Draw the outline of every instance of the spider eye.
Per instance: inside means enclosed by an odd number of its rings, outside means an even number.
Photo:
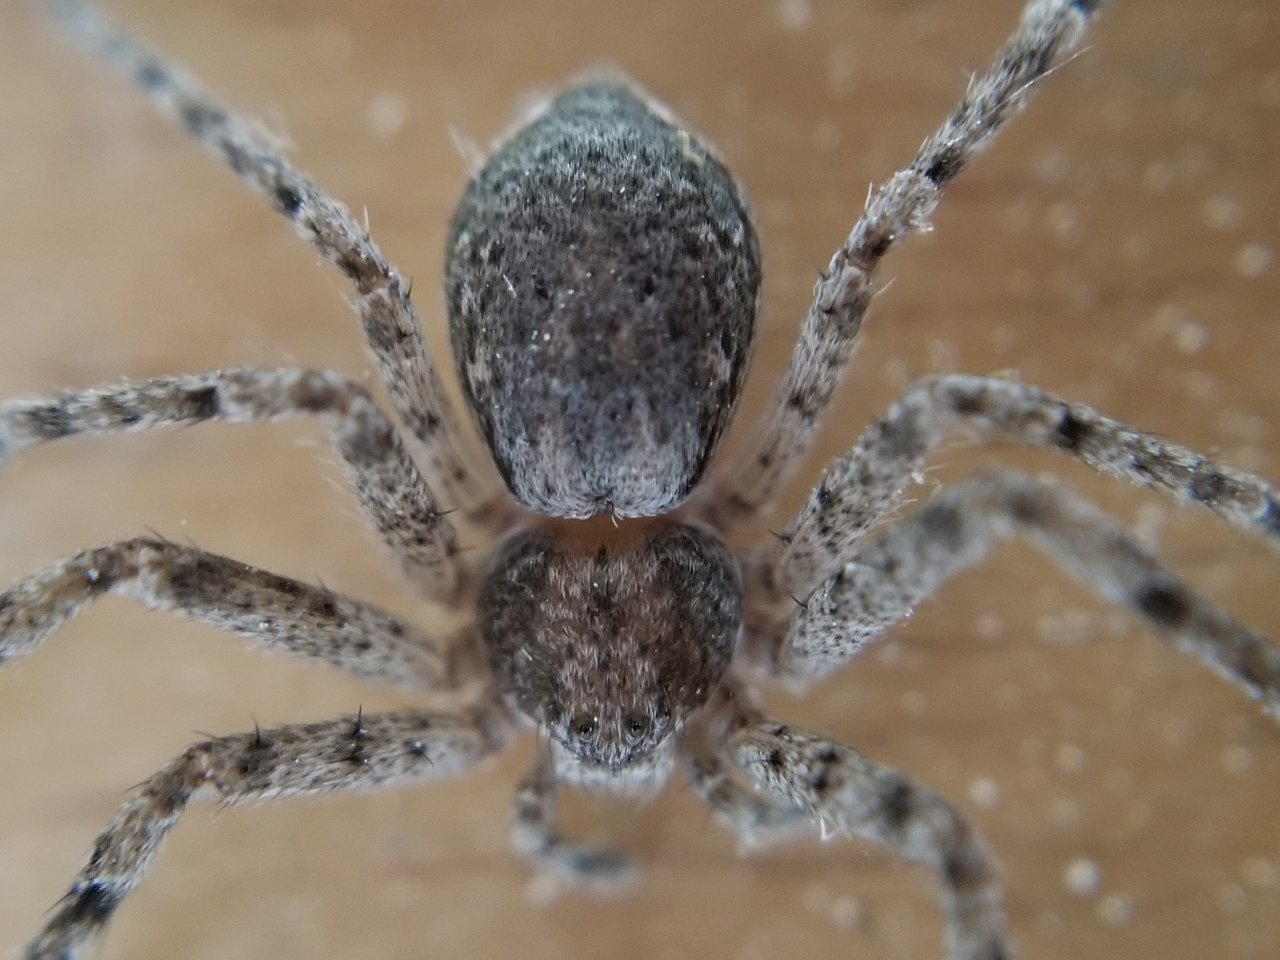
[[[572,724],[573,730],[578,737],[583,739],[591,737],[596,732],[597,724],[595,718],[583,716],[575,719]]]
[[[638,737],[649,729],[648,717],[640,714],[632,714],[627,717],[626,723],[629,733],[634,737]]]

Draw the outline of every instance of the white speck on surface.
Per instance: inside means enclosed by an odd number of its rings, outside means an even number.
[[[1011,324],[997,324],[989,331],[989,342],[994,350],[1001,353],[1008,353],[1017,342],[1018,334],[1016,327]]]
[[[1270,269],[1274,259],[1273,251],[1265,245],[1257,243],[1252,243],[1241,247],[1234,257],[1234,268],[1239,275],[1249,278],[1260,277]]]
[[[954,343],[935,339],[930,341],[928,345],[928,351],[930,366],[932,370],[945,373],[953,372],[958,369],[960,354],[958,347]]]
[[[1037,619],[1037,634],[1043,639],[1051,643],[1067,645],[1084,643],[1095,635],[1095,617],[1087,611],[1079,609],[1064,609],[1040,615]]]
[[[1087,857],[1077,857],[1068,863],[1063,876],[1063,881],[1067,890],[1074,895],[1083,897],[1095,895],[1100,888],[1101,878],[1101,870],[1097,862]]]
[[[1033,171],[1037,178],[1047,185],[1057,185],[1066,181],[1071,169],[1071,159],[1063,150],[1055,148],[1040,152],[1033,159]]]
[[[1138,265],[1144,262],[1149,258],[1153,245],[1151,239],[1147,236],[1139,234],[1130,234],[1123,242],[1120,249],[1120,255],[1124,262],[1130,265]]]
[[[1036,289],[1036,278],[1030,271],[1023,268],[1016,268],[1009,271],[1006,278],[1006,285],[1009,292],[1016,297],[1026,297],[1032,294]]]
[[[370,132],[374,137],[383,141],[394,140],[402,131],[410,118],[410,109],[407,99],[399,92],[387,90],[376,93],[370,100],[366,108],[365,119]]]
[[[1019,755],[1023,763],[1034,766],[1043,765],[1046,753],[1046,744],[1038,738],[1032,737],[1024,737],[1019,742],[1018,749]]]
[[[923,717],[927,713],[928,705],[927,697],[923,692],[916,690],[908,690],[901,695],[900,704],[903,712],[910,717],[917,718]]]
[[[1280,73],[1272,73],[1263,77],[1259,85],[1259,99],[1264,103],[1274,106],[1280,106]]]
[[[1253,857],[1244,862],[1241,871],[1246,883],[1252,887],[1260,889],[1273,889],[1280,886],[1280,867],[1276,861],[1263,857]]]
[[[1209,331],[1202,325],[1188,320],[1178,328],[1174,335],[1174,345],[1181,353],[1189,355],[1200,353],[1207,346],[1209,339]]]
[[[1228,436],[1253,443],[1266,444],[1271,434],[1271,420],[1253,410],[1229,407],[1222,410],[1215,419],[1215,427]]]
[[[1225,771],[1234,776],[1242,776],[1248,774],[1254,769],[1255,763],[1253,753],[1246,746],[1235,744],[1224,748],[1221,754],[1221,762]]]
[[[1061,829],[1067,829],[1075,827],[1080,823],[1082,814],[1079,803],[1073,799],[1066,797],[1057,797],[1052,801],[1049,813],[1050,819],[1055,826]]]
[[[1054,239],[1063,247],[1074,247],[1080,242],[1083,232],[1078,212],[1068,203],[1056,203],[1046,212],[1045,223]]]
[[[305,41],[312,56],[330,65],[337,66],[343,65],[350,60],[352,51],[352,41],[350,32],[339,24],[331,21],[325,22],[315,23]]]
[[[997,703],[1006,710],[1014,710],[1019,708],[1025,701],[1024,689],[1019,685],[1011,682],[1005,682],[1000,685],[996,692]]]
[[[1084,769],[1086,761],[1085,754],[1082,748],[1075,744],[1069,743],[1063,743],[1056,751],[1054,757],[1054,766],[1063,773],[1074,774],[1080,773]]]
[[[1004,622],[999,616],[992,614],[983,614],[976,619],[974,626],[974,631],[980,640],[987,642],[996,642],[1004,636]]]
[[[906,649],[903,643],[896,640],[888,640],[882,644],[876,654],[877,662],[882,666],[894,668],[901,668],[906,662]]]
[[[822,153],[831,153],[840,147],[843,139],[840,126],[828,117],[820,121],[814,128],[814,145],[816,150]]]
[[[559,899],[562,889],[561,883],[546,871],[538,871],[530,878],[526,888],[526,893],[529,901],[537,907],[546,908]]]
[[[853,47],[849,45],[838,45],[828,52],[826,64],[826,77],[828,85],[833,94],[842,97],[852,95],[857,85],[857,63]]]
[[[1135,907],[1131,898],[1123,894],[1111,894],[1102,899],[1098,905],[1097,913],[1101,921],[1111,926],[1125,926],[1133,919],[1135,912]]]
[[[1229,882],[1220,886],[1217,892],[1217,901],[1223,912],[1230,914],[1237,914],[1243,911],[1247,905],[1248,898],[1246,890],[1239,883]]]
[[[844,931],[853,931],[862,925],[864,917],[864,912],[861,902],[855,897],[846,895],[833,898],[830,909],[830,917],[837,929]]]
[[[1187,372],[1183,379],[1183,386],[1188,396],[1193,399],[1206,400],[1217,390],[1218,381],[1213,375],[1204,371],[1192,370]]]
[[[1192,731],[1191,724],[1185,718],[1173,716],[1166,719],[1160,726],[1158,730],[1158,736],[1161,744],[1171,752],[1179,752],[1185,749],[1189,741]]]
[[[1110,793],[1121,796],[1130,792],[1133,787],[1133,776],[1129,771],[1123,768],[1115,768],[1108,771],[1104,779],[1104,784]]]
[[[971,780],[968,786],[968,796],[975,806],[984,809],[994,808],[999,802],[1001,795],[1001,791],[998,783],[989,777],[981,776]]]
[[[1190,123],[1198,122],[1205,116],[1209,103],[1209,96],[1201,89],[1189,87],[1179,91],[1174,101],[1174,111],[1178,118]]]
[[[1117,685],[1111,689],[1108,700],[1113,713],[1125,715],[1132,713],[1136,700],[1136,693],[1132,687],[1121,685]]]
[[[779,0],[776,10],[778,21],[784,29],[797,32],[804,30],[812,24],[813,12],[811,0]]]
[[[1138,507],[1132,528],[1134,533],[1145,543],[1152,547],[1158,547],[1170,517],[1170,508],[1164,503],[1144,503]]]
[[[1215,230],[1226,232],[1238,228],[1243,219],[1243,210],[1240,204],[1232,198],[1224,196],[1214,196],[1205,200],[1202,206],[1202,216],[1206,225]]]
[[[1113,130],[1123,130],[1128,128],[1132,122],[1134,106],[1129,98],[1113,97],[1103,103],[1101,113],[1103,121]]]
[[[1144,188],[1151,193],[1161,194],[1167,192],[1174,184],[1176,178],[1174,166],[1169,162],[1164,160],[1157,160],[1151,162],[1144,170],[1142,176],[1142,183]]]

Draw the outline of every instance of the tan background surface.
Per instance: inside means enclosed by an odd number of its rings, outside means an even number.
[[[1280,234],[1280,12],[1272,0],[1134,1],[1106,15],[1082,56],[1047,83],[1031,110],[947,196],[934,234],[893,255],[856,368],[809,476],[912,378],[937,369],[1006,371],[1278,478]],[[767,262],[767,295],[747,420],[779,372],[815,275],[858,211],[867,186],[907,157],[1008,32],[1020,3],[757,0],[702,2],[167,2],[121,0],[118,15],[294,141],[304,166],[369,219],[386,250],[411,274],[442,357],[439,268],[445,223],[466,176],[449,131],[483,143],[505,127],[523,96],[601,62],[629,70],[716,141],[755,201]],[[1280,956],[1280,732],[1242,698],[1118,613],[1104,609],[1023,545],[956,581],[891,641],[801,702],[776,701],[781,713],[832,732],[950,793],[974,813],[1005,865],[1014,934],[1025,958]],[[441,788],[190,814],[107,938],[101,957],[604,958],[939,957],[932,878],[849,844],[800,844],[746,862],[678,783],[647,808],[587,799],[572,803],[576,830],[612,836],[650,865],[633,896],[603,902],[573,895],[536,907],[503,835],[510,788],[529,755],[527,743],[495,767]],[[264,206],[152,114],[135,91],[69,47],[23,4],[4,4],[0,27],[0,396],[232,364],[306,363],[368,376],[368,364],[339,282]],[[12,954],[61,892],[124,791],[202,732],[385,707],[397,701],[313,667],[254,656],[234,641],[110,599],[0,678],[0,956]],[[284,572],[305,576],[429,621],[361,525],[315,426],[293,424],[72,443],[25,457],[0,473],[0,582],[81,547],[151,529]],[[1280,634],[1274,554],[1206,517],[1170,516],[1161,503],[1048,458],[954,448],[939,458],[938,476],[965,476],[990,457],[1057,471],[1161,539],[1175,566],[1247,621]],[[1101,868],[1098,892],[1073,895],[1063,876],[1078,857]]]

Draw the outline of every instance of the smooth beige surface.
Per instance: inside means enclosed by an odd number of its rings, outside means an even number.
[[[1134,0],[1101,19],[1084,54],[1048,81],[1028,112],[946,196],[934,233],[893,255],[853,374],[808,478],[913,378],[938,369],[1009,372],[1278,479],[1280,311],[1280,14],[1273,0]],[[503,129],[529,93],[606,62],[631,72],[714,140],[755,201],[768,266],[762,340],[739,433],[779,373],[817,270],[852,223],[869,184],[905,160],[1011,28],[1019,1],[864,2],[273,2],[173,3],[115,2],[118,15],[295,143],[301,163],[357,211],[408,274],[444,359],[439,284],[443,230],[467,172],[451,137],[484,143]],[[801,701],[774,700],[778,713],[821,728],[951,794],[976,816],[1005,866],[1014,936],[1024,958],[1263,958],[1280,956],[1280,731],[1243,698],[1120,613],[1101,606],[1030,549],[1018,544],[952,584],[891,640]],[[503,837],[511,787],[530,754],[527,743],[489,770],[444,787],[230,810],[193,809],[106,939],[102,958],[164,958],[906,958],[941,956],[933,878],[849,843],[803,843],[746,861],[678,782],[651,806],[572,799],[573,830],[613,838],[648,864],[633,895],[605,902],[570,893],[542,906]],[[235,180],[153,115],[136,91],[70,47],[24,4],[4,4],[0,23],[0,396],[228,365],[305,363],[367,376],[369,367],[339,279]],[[395,705],[394,699],[311,666],[260,657],[221,636],[109,599],[0,678],[0,956],[13,955],[81,864],[95,834],[125,793],[197,734]],[[0,582],[76,549],[150,528],[283,572],[312,578],[430,622],[361,524],[316,425],[291,424],[70,443],[23,457],[0,472]],[[1056,459],[957,444],[938,458],[937,478],[965,476],[992,459],[1059,473],[1156,537],[1179,570],[1250,623],[1280,635],[1275,554],[1207,517],[1183,515]]]

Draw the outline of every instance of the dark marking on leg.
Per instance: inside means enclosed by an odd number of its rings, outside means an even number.
[[[1068,407],[1062,413],[1057,425],[1056,432],[1053,438],[1054,445],[1061,449],[1074,453],[1079,451],[1083,442],[1089,431],[1089,424],[1074,414]]]
[[[43,440],[53,440],[72,435],[77,431],[68,412],[60,406],[51,405],[41,408],[37,408],[26,412],[25,417],[33,432]]]
[[[1143,615],[1162,628],[1173,630],[1183,626],[1191,611],[1191,603],[1183,586],[1170,578],[1146,583],[1135,592],[1133,602],[1136,609]]]
[[[896,832],[900,830],[911,814],[913,795],[912,787],[908,783],[901,781],[895,781],[882,800],[882,807],[886,824],[892,830]]]
[[[277,210],[292,219],[298,212],[302,204],[302,195],[287,185],[281,184],[276,187],[274,194],[274,202]]]
[[[203,103],[193,103],[189,102],[183,104],[180,109],[180,116],[183,123],[197,139],[204,140],[209,127],[226,124],[227,118],[226,113],[222,109]]]
[[[169,85],[169,76],[163,66],[158,63],[153,61],[143,64],[136,74],[137,81],[146,92],[153,92]]]
[[[222,406],[219,392],[217,386],[207,386],[189,392],[184,399],[184,404],[190,417],[199,420],[209,420],[220,416]]]
[[[958,174],[964,167],[964,153],[960,148],[954,145],[949,145],[940,149],[931,163],[923,172],[925,177],[937,186],[941,187]]]
[[[1227,482],[1225,477],[1217,470],[1211,466],[1203,465],[1195,471],[1192,477],[1189,488],[1190,495],[1195,499],[1202,502],[1209,503],[1216,501],[1223,491]]]
[[[951,405],[954,412],[963,416],[977,415],[982,412],[984,406],[980,391],[964,389],[954,393],[951,397]]]
[[[961,890],[972,887],[983,880],[984,864],[975,861],[968,851],[964,848],[957,850],[948,850],[943,854],[940,866],[941,871],[947,883],[952,889]]]
[[[87,924],[95,927],[104,925],[118,906],[121,900],[119,893],[96,882],[92,882],[79,889],[73,889],[67,896],[54,922],[58,926],[79,926]]]
[[[919,522],[923,531],[930,539],[951,552],[957,552],[963,547],[966,541],[964,519],[960,510],[955,504],[933,503],[920,512]]]

